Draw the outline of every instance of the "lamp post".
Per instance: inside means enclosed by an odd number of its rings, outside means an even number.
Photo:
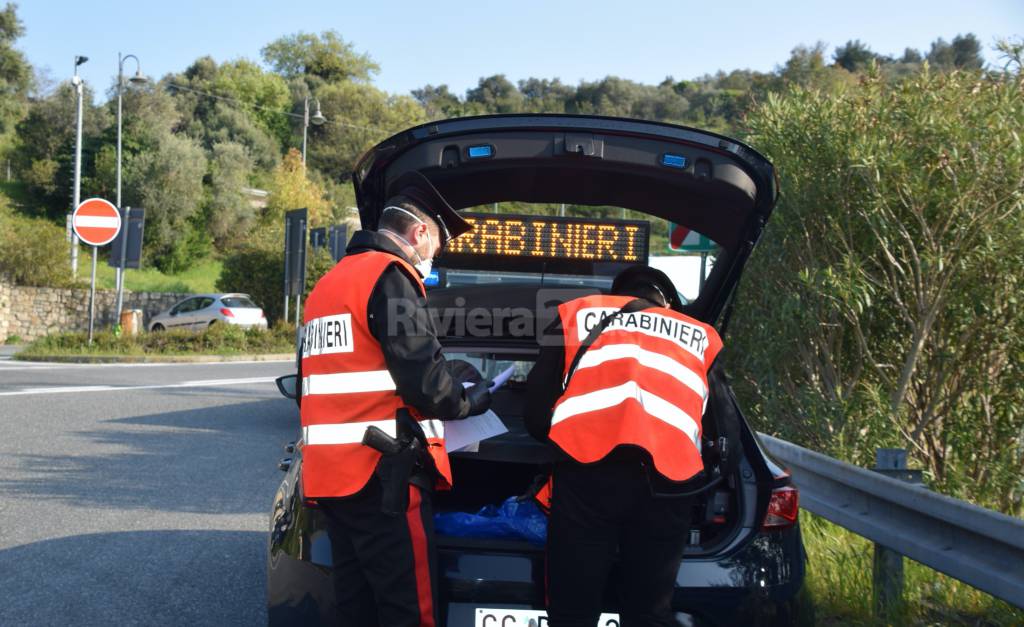
[[[314,98],[316,109],[311,118],[310,113],[310,99],[307,95],[304,100],[303,129],[302,159],[303,167],[305,168],[307,156],[308,129],[311,122],[317,126],[323,125],[327,120],[321,110],[319,100]],[[299,327],[301,302],[302,296],[300,287],[299,293],[296,297],[295,316],[295,321],[296,327]],[[286,291],[285,297],[284,310],[284,319],[288,320],[289,301],[289,297]]]
[[[322,125],[327,121],[326,117],[322,114],[321,108],[318,99],[314,99],[316,109],[311,119],[310,116],[310,99],[307,95],[304,101],[304,116],[302,158],[303,165],[305,166],[306,162],[308,129],[311,122],[316,126]]]
[[[117,103],[117,134],[116,157],[116,206],[120,212],[122,208],[122,97],[124,85],[123,64],[129,59],[133,59],[136,63],[136,73],[128,80],[135,84],[141,84],[147,82],[146,77],[141,74],[139,59],[134,55],[122,55],[119,51],[118,56]],[[122,234],[121,241],[120,262],[116,269],[117,302],[115,320],[115,324],[119,324],[123,305],[124,272],[127,238],[128,234],[126,229]],[[129,221],[130,208],[123,216],[125,230]]]
[[[74,60],[74,74],[71,82],[76,91],[77,101],[75,157],[73,195],[73,202],[72,211],[77,208],[80,202],[82,135],[83,101],[83,81],[78,75],[78,67],[88,61],[88,57],[75,55]],[[77,274],[79,239],[72,228],[71,233],[71,266],[73,279]],[[68,221],[69,225],[71,219],[69,215]]]

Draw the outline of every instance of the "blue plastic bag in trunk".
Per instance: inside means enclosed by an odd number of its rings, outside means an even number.
[[[515,497],[510,497],[499,506],[487,505],[475,514],[464,512],[450,512],[436,514],[434,518],[436,533],[443,535],[461,537],[492,538],[509,538],[524,539],[539,545],[546,544],[547,519],[533,500],[519,502]]]

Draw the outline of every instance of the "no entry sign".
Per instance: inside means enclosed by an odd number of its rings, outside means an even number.
[[[81,241],[92,246],[102,246],[113,240],[119,233],[121,226],[121,219],[120,214],[111,202],[99,198],[93,198],[83,201],[73,212],[72,227]]]

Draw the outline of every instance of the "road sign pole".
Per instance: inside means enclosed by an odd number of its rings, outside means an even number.
[[[300,314],[302,294],[304,290],[305,269],[304,266],[300,274],[300,284],[297,290],[295,312],[295,325],[297,329],[300,325]],[[306,225],[304,220],[300,220],[299,227],[302,234],[302,244],[300,247],[300,251],[305,247],[306,229]],[[305,264],[306,262],[304,251],[302,251],[302,263]]]
[[[94,322],[95,300],[96,269],[97,265],[97,246],[93,246],[91,279],[89,307],[88,344],[91,346],[93,340]]]
[[[123,302],[124,285],[126,274],[126,258],[130,219],[131,211],[131,207],[124,207],[123,230],[121,234],[121,241],[120,260],[118,268],[117,302],[116,309],[115,324],[120,324]]]
[[[289,313],[290,269],[289,259],[290,227],[290,220],[285,219],[285,238],[284,267],[284,310],[282,320],[286,323],[289,317]]]
[[[81,241],[93,247],[93,251],[89,303],[88,344],[92,344],[95,316],[95,290],[98,247],[109,243],[115,239],[121,230],[122,226],[122,220],[119,212],[113,204],[101,198],[91,198],[77,206],[72,216],[72,228]]]

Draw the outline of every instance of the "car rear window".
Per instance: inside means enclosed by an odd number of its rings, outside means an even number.
[[[224,305],[229,308],[259,308],[251,300],[245,297],[233,296],[235,297],[226,297],[221,299]]]

